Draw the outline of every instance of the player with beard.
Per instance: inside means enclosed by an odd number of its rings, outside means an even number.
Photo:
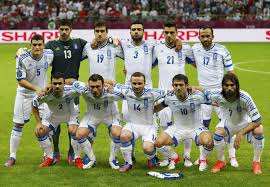
[[[225,70],[228,74],[233,72],[233,65],[231,56],[229,52],[225,46],[218,44],[213,42],[214,36],[214,32],[212,27],[206,27],[199,28],[199,37],[200,43],[193,45],[192,49],[198,74],[198,79],[199,85],[205,89],[213,91],[221,91],[221,83]],[[219,111],[219,107],[214,106],[210,105],[202,105],[202,109],[204,126],[208,128],[211,121],[213,109],[216,113],[219,119],[221,119],[222,115]],[[231,166],[235,167],[239,167],[236,157],[235,150],[232,143],[228,143],[229,157]],[[231,140],[230,142],[234,141],[235,135]]]
[[[214,142],[217,153],[218,160],[213,167],[212,170],[213,173],[220,172],[226,165],[224,151],[225,142],[232,141],[231,137],[235,135],[237,136],[233,142],[235,149],[240,149],[240,144],[243,136],[246,136],[248,142],[253,144],[254,149],[254,153],[252,165],[252,170],[254,174],[261,174],[261,164],[260,160],[261,156],[264,146],[264,135],[263,126],[261,121],[261,117],[257,108],[249,94],[240,89],[238,78],[233,74],[227,74],[223,77],[222,84],[222,92],[217,92],[205,91],[208,98],[211,99],[212,103],[219,106],[221,111],[223,115],[220,122],[216,127],[214,135]]]

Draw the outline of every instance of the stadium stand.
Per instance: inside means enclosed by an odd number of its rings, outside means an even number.
[[[216,28],[220,28],[224,27],[231,28],[266,28],[270,26],[270,0],[229,0],[225,1],[221,0],[83,0],[61,0],[57,1],[47,0],[0,0],[0,29],[30,29],[34,28],[47,29],[50,22],[66,18],[74,21],[74,28],[86,29],[92,27],[94,20],[102,18],[108,21],[110,28],[128,28],[132,20],[140,18],[147,23],[145,28],[158,28],[163,20],[167,20],[168,16],[175,19],[178,25],[185,28],[191,28],[201,24],[201,22],[207,22]]]

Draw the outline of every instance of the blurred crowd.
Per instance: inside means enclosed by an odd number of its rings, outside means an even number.
[[[67,18],[73,20],[79,20],[85,22],[101,18],[108,20],[128,20],[140,18],[145,21],[161,21],[165,19],[169,16],[180,22],[195,21],[226,20],[236,21],[245,20],[270,20],[270,0],[197,0],[61,0],[57,1],[51,0],[0,0],[0,21],[9,23],[11,28],[18,23],[24,21],[50,22],[54,24],[54,20]]]

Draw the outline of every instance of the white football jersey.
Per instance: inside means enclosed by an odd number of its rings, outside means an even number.
[[[113,45],[108,43],[108,40],[107,43],[103,46],[102,46],[97,49],[92,49],[90,43],[87,43],[84,48],[83,53],[83,57],[88,56],[89,62],[89,70],[90,76],[93,74],[97,74],[101,75],[104,79],[113,80],[115,80],[115,70],[116,56],[121,56],[122,50],[120,46],[118,47],[113,46]]]
[[[36,96],[33,100],[33,106],[36,107],[37,107],[43,103],[45,103],[48,105],[49,111],[49,116],[52,117],[56,117],[62,119],[61,121],[69,121],[69,117],[76,114],[76,111],[74,107],[74,98],[79,96],[79,94],[73,88],[71,85],[65,85],[64,88],[64,92],[62,97],[56,97],[51,93],[50,93],[47,95],[40,97],[41,96]]]
[[[163,106],[167,106],[172,110],[174,118],[174,124],[177,128],[178,129],[195,129],[202,126],[203,123],[202,120],[201,104],[204,104],[209,103],[206,97],[202,92],[197,91],[192,94],[189,94],[186,100],[184,101],[180,101],[176,96],[174,93],[168,93],[165,97],[164,101],[162,102]]]
[[[109,93],[104,89],[102,95],[98,98],[94,97],[88,87],[85,83],[79,81],[75,81],[73,84],[73,88],[79,93],[83,96],[84,99],[87,104],[87,110],[86,114],[89,114],[89,120],[93,121],[97,120],[99,121],[102,119],[106,120],[110,119],[114,116],[119,114],[115,101],[122,100],[124,99],[124,96],[120,93],[115,92]]]
[[[24,79],[32,84],[41,88],[45,87],[47,83],[47,70],[49,66],[52,62],[54,55],[53,56],[53,51],[49,49],[44,49],[43,53],[40,59],[37,60],[32,57],[31,52],[27,52],[17,58],[16,59],[16,78],[18,81]],[[17,91],[18,91],[24,94],[34,94],[34,92],[19,85],[18,84]]]
[[[157,45],[154,49],[153,57],[154,63],[158,63],[159,75],[159,87],[160,89],[171,90],[172,88],[172,81],[173,77],[177,74],[184,74],[185,76],[185,64],[188,63],[192,63],[195,61],[194,60],[191,48],[188,44],[183,44],[182,49],[181,51],[177,52],[175,51],[175,47],[171,47],[166,45],[166,43],[162,43],[158,45]]]
[[[142,45],[138,46],[133,45],[131,41],[132,40],[121,40],[121,45],[124,55],[124,59],[125,67],[127,72],[126,75],[125,84],[130,85],[130,79],[132,74],[136,72],[140,72],[144,74],[146,79],[146,87],[151,89],[152,85],[151,74],[152,70],[153,54],[153,49],[156,44],[156,41],[144,41],[143,40]]]
[[[196,64],[198,73],[198,79],[200,86],[201,86],[205,89],[221,89],[221,85],[222,79],[224,75],[224,70],[228,71],[232,71],[233,69],[233,65],[230,53],[229,52],[224,46],[216,43],[213,44],[212,48],[208,50],[204,49],[204,48],[201,43],[196,43],[192,48],[192,49]]]
[[[248,122],[250,118],[253,122],[260,121],[261,117],[258,110],[251,97],[249,94],[241,90],[240,93],[240,98],[233,102],[228,102],[223,96],[221,92],[214,92],[207,90],[206,89],[205,93],[209,99],[211,99],[213,104],[217,104],[220,107],[220,111],[222,115],[222,118],[227,120],[231,125],[236,125],[240,123],[245,120]]]
[[[160,89],[152,89],[144,88],[143,94],[139,97],[136,96],[133,91],[131,87],[126,85],[122,85],[117,83],[114,87],[114,91],[120,93],[124,95],[127,102],[129,114],[129,122],[134,124],[143,125],[153,125],[153,115],[154,105],[156,101],[164,97],[165,95],[165,91]]]

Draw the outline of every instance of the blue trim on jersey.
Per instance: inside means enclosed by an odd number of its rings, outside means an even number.
[[[258,119],[251,121],[256,123],[260,121],[261,121],[261,117],[258,118]]]
[[[244,94],[240,92],[240,98],[244,99],[247,104],[248,104],[251,109],[251,110],[255,109],[255,107],[252,102],[250,98]]]
[[[127,147],[131,145],[132,145],[131,141],[125,142],[121,141],[121,147]]]
[[[222,141],[224,138],[224,136],[216,133],[214,133],[214,135],[213,139],[216,141]]]
[[[185,59],[188,65],[189,64],[196,64],[194,60],[193,62],[190,58],[186,57]]]
[[[175,136],[174,135],[172,139],[174,143],[175,148],[178,144],[178,142]]]
[[[199,146],[198,135],[196,135],[194,139],[195,141],[196,146]]]
[[[172,122],[168,122],[167,125],[167,126],[171,126],[172,124]]]
[[[27,52],[23,54],[19,57],[19,61],[21,62],[26,58],[31,55],[29,54],[31,53]]]
[[[12,130],[18,132],[22,132],[23,125],[22,127],[16,127],[15,124]]]
[[[121,143],[120,138],[112,138],[113,142],[117,144],[120,144]]]
[[[158,65],[158,59],[156,58],[154,62],[152,64],[152,69]]]
[[[50,128],[53,132],[54,134],[56,132],[54,127],[52,126],[54,125],[49,124],[49,130]]]
[[[126,98],[125,97],[122,93],[114,91],[113,90],[111,94],[112,94],[116,95],[122,98]]]
[[[228,138],[228,143],[230,143],[231,137],[230,132],[228,128],[229,127],[224,126],[224,128],[227,134]]]
[[[45,140],[49,137],[46,135],[44,136],[38,137],[38,141],[40,141],[40,142]]]
[[[28,119],[24,120],[24,123],[28,123],[30,120],[31,119]]]
[[[90,125],[88,125],[88,129],[90,130],[90,134],[92,132],[94,137],[96,137],[96,135],[95,128]]]
[[[224,67],[227,68],[233,66],[233,64],[225,65],[224,63]]]
[[[210,151],[209,152],[213,150],[214,149],[208,149],[207,147],[203,146],[203,147],[206,151]]]

